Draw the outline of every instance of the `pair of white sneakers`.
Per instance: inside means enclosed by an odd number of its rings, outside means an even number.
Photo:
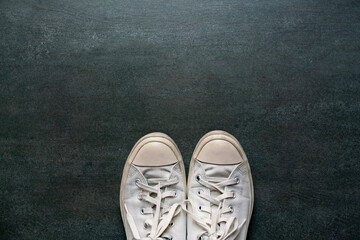
[[[131,152],[124,167],[120,190],[120,208],[125,229],[128,240],[226,240],[239,240],[246,239],[248,227],[252,212],[254,199],[252,178],[249,164],[246,156],[240,144],[235,137],[224,131],[212,131],[203,136],[197,144],[191,159],[187,184],[185,178],[185,169],[181,154],[176,144],[168,135],[161,133],[152,133],[143,137],[136,143]]]

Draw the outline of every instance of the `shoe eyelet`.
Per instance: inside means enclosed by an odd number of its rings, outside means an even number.
[[[174,222],[172,222],[169,224],[172,228],[174,226]]]
[[[204,240],[203,236],[200,236],[196,239],[199,240]]]
[[[240,180],[238,177],[235,177],[236,183],[239,184]]]
[[[229,208],[231,209],[230,213],[233,213],[234,211],[233,207],[230,205]]]
[[[177,197],[177,191],[176,190],[172,191],[174,192],[174,197]]]
[[[144,215],[144,208],[141,209],[141,214]]]
[[[198,208],[199,211],[202,211],[202,207],[200,205]]]
[[[143,226],[146,231],[148,228],[148,226],[145,222]]]
[[[200,175],[197,175],[196,177],[196,181],[198,181],[199,182],[201,178]]]
[[[140,183],[140,179],[136,179],[135,181],[135,185],[136,184]]]
[[[233,192],[233,197],[231,198],[235,199],[236,197],[234,190],[231,190],[232,194]]]
[[[169,239],[168,237],[169,240],[173,240],[173,237],[171,235]]]

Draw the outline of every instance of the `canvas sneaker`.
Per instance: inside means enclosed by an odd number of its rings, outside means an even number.
[[[188,199],[183,203],[183,208],[187,213],[187,239],[194,240],[245,240],[252,212],[254,199],[252,178],[249,164],[246,156],[240,144],[235,137],[224,131],[212,131],[205,135],[198,143],[195,149],[191,160],[187,188]]]
[[[136,143],[128,157],[127,161],[124,167],[120,189],[120,208],[126,234],[128,240],[186,240],[186,218],[185,214],[181,209],[181,204],[185,199],[185,188],[186,184],[185,175],[185,170],[181,154],[173,140],[168,135],[161,133],[152,133],[143,137]]]

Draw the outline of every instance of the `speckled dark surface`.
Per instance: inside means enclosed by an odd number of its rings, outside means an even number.
[[[46,1],[2,0],[0,6],[0,164],[1,189],[0,239],[125,239],[118,203],[119,186],[124,163],[133,145],[142,135],[154,131],[162,131],[170,135],[177,143],[188,167],[193,148],[202,135],[213,129],[223,129],[237,137],[244,147],[251,165],[255,187],[255,206],[248,239],[354,239],[359,236],[360,210],[360,143],[360,2],[344,0],[317,1],[313,0],[225,0],[184,1],[140,0],[79,1],[69,0]]]

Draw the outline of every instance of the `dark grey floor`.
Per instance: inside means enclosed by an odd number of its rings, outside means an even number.
[[[255,189],[255,206],[248,239],[354,239],[359,236],[360,208],[360,2],[345,0],[332,1],[298,0],[127,0],[75,0],[40,1],[30,0],[0,0],[0,160],[1,194],[0,239],[125,239],[118,203],[119,186],[124,162],[134,143],[143,135],[152,131],[162,131],[170,135],[177,143],[182,152],[187,168],[195,144],[203,134],[214,129],[223,129],[235,135],[243,145],[251,164]]]

